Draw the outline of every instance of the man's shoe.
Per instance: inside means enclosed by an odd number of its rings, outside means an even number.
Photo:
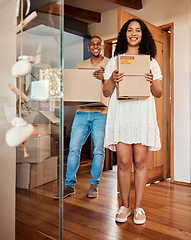
[[[137,224],[144,224],[146,220],[146,216],[144,210],[141,208],[136,208],[134,211],[134,223]]]
[[[98,195],[98,186],[94,184],[91,184],[90,187],[90,189],[88,193],[88,197],[91,198],[96,198]]]
[[[65,198],[69,196],[70,196],[75,193],[75,189],[70,187],[66,185],[65,184],[63,191],[63,198]],[[59,199],[60,197],[60,193],[57,193],[54,197],[54,199]]]
[[[117,213],[115,217],[116,222],[126,222],[128,217],[131,215],[131,211],[130,208],[124,207],[126,206],[121,206]]]

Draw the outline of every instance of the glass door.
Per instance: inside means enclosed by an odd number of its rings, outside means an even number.
[[[23,137],[26,140],[20,144],[15,146],[16,157],[16,239],[42,239],[46,236],[49,239],[63,239],[63,205],[62,198],[56,201],[54,197],[59,191],[62,195],[63,187],[63,164],[64,126],[63,85],[63,1],[56,3],[52,3],[52,1],[42,1],[26,1],[20,0],[18,3],[17,43],[17,51],[16,62],[13,64],[15,68],[14,75],[16,79],[15,84],[11,86],[12,90],[18,91],[16,98],[16,120],[22,120],[22,122],[32,129],[29,137]],[[51,12],[56,9],[55,13]]]

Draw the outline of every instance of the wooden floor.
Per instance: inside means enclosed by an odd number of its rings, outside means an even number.
[[[95,199],[91,199],[87,198],[87,193],[89,189],[89,183],[90,173],[85,173],[78,175],[78,181],[76,187],[76,194],[68,198],[64,199],[64,222],[63,231],[64,235],[63,239],[70,240],[85,240],[83,239],[101,240],[148,239],[158,240],[175,239],[173,240],[184,239],[191,239],[191,188],[188,186],[183,186],[170,183],[168,180],[153,184],[146,187],[143,206],[147,216],[147,220],[144,225],[138,226],[133,223],[133,214],[129,217],[126,223],[116,223],[114,219],[116,211],[118,210],[118,202],[120,203],[120,197],[117,191],[116,169],[111,171],[103,172],[99,189],[99,197]],[[55,181],[29,191],[27,190],[17,189],[16,210],[16,240],[31,240],[54,239],[59,239],[59,201],[52,198],[58,191],[58,182]],[[131,192],[131,207],[133,213],[134,189]]]

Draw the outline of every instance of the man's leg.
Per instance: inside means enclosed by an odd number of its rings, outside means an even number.
[[[73,123],[70,137],[70,141],[69,152],[67,162],[67,168],[65,184],[66,185],[73,188],[75,185],[77,180],[76,179],[76,174],[78,170],[80,162],[80,156],[82,147],[86,141],[90,133],[90,128],[88,124],[88,113],[84,112],[77,112]]]
[[[92,119],[91,128],[94,145],[94,153],[93,151],[94,156],[91,171],[92,179],[90,180],[90,184],[96,186],[100,183],[100,178],[103,170],[105,154],[104,144],[105,130],[106,118],[106,114],[100,113],[92,113]],[[88,195],[90,194],[87,195],[90,197],[92,197]]]
[[[88,125],[88,113],[81,112],[77,112],[74,119],[70,136],[70,141],[69,152],[67,162],[67,168],[65,184],[63,194],[63,198],[67,197],[74,193],[75,192],[74,187],[76,183],[77,179],[76,178],[76,174],[78,170],[80,161],[80,156],[82,147],[86,141],[88,136],[90,133],[90,128]],[[54,197],[54,199],[59,199],[60,195],[58,192]]]

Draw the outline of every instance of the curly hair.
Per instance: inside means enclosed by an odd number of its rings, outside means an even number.
[[[128,44],[126,34],[129,24],[134,21],[138,22],[140,24],[142,33],[142,38],[139,47],[139,54],[143,54],[150,55],[151,58],[154,58],[156,55],[157,51],[155,42],[151,34],[146,25],[143,21],[139,19],[134,18],[129,20],[122,26],[122,27],[119,33],[117,42],[116,47],[114,52],[114,56],[121,55],[119,54],[123,54],[127,51],[128,47]]]

